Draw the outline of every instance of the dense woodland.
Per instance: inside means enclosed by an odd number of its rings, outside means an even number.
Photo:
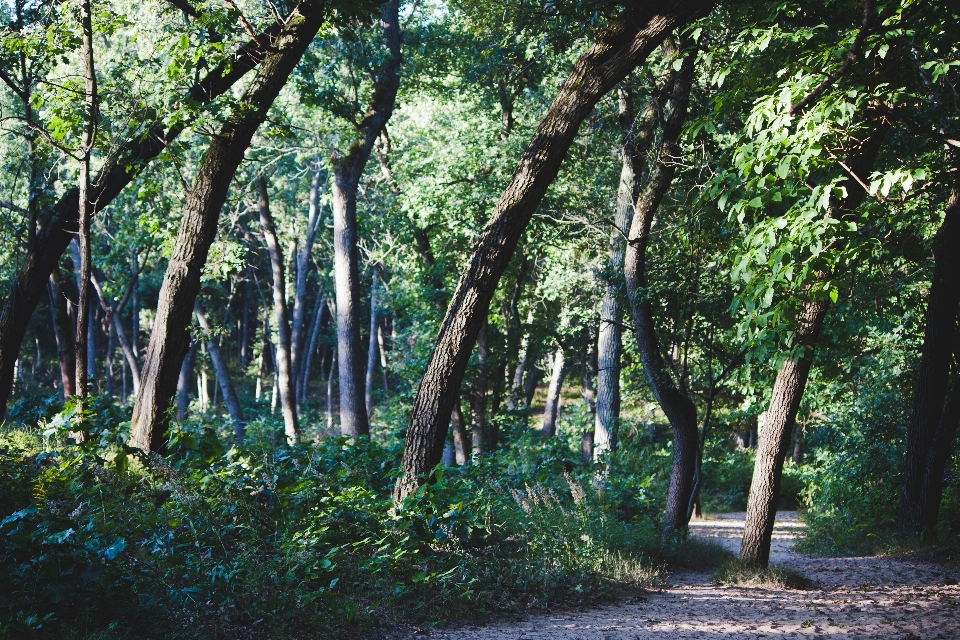
[[[765,571],[777,508],[802,509],[809,552],[837,554],[928,548],[955,554],[960,540],[960,466],[956,454],[960,402],[960,5],[909,0],[816,0],[809,3],[401,0],[3,0],[0,11],[0,413],[0,637],[321,637],[409,621],[432,625],[516,610],[592,601],[657,582],[661,565],[682,552],[689,519],[724,510],[748,512],[739,566]]]

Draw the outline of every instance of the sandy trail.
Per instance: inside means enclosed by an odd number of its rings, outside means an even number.
[[[960,588],[956,584],[960,571],[924,563],[879,557],[839,558],[816,558],[792,551],[792,544],[802,525],[794,513],[780,513],[774,536],[771,561],[792,567],[816,583],[814,591],[721,587],[709,583],[709,572],[693,572],[668,575],[669,588],[647,594],[628,603],[584,611],[534,615],[487,625],[425,631],[405,637],[456,640],[554,639],[559,640],[663,640],[677,638],[893,638],[905,640],[960,639]],[[692,535],[717,541],[736,553],[739,549],[744,514],[737,513],[692,523]]]

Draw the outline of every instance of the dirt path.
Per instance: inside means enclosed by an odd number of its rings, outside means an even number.
[[[426,632],[410,637],[455,640],[555,639],[560,640],[664,640],[676,638],[892,638],[904,640],[960,639],[960,589],[955,582],[960,575],[935,565],[877,557],[855,558],[814,558],[791,550],[796,533],[803,527],[794,513],[782,513],[775,530],[771,562],[790,566],[818,584],[816,589],[808,591],[722,587],[709,583],[709,573],[687,573],[668,575],[669,588],[647,594],[630,603],[585,611],[534,615],[508,622]],[[735,552],[739,549],[743,520],[742,514],[721,514],[717,519],[695,522],[691,528],[694,536],[715,540]]]

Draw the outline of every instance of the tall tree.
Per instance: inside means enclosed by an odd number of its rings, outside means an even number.
[[[679,138],[687,116],[690,92],[693,81],[696,50],[683,56],[679,71],[672,77],[669,101],[669,114],[663,118],[661,126],[661,141],[654,154],[649,178],[636,201],[624,259],[624,275],[637,346],[648,383],[655,398],[669,421],[674,433],[673,461],[664,520],[664,533],[667,537],[687,527],[687,511],[694,474],[698,432],[696,407],[683,388],[678,385],[663,359],[660,341],[657,334],[646,273],[646,255],[653,219],[673,180],[677,159],[681,157]],[[681,50],[686,47],[681,40]]]
[[[219,347],[214,337],[211,326],[199,301],[195,305],[195,314],[199,325],[204,335],[204,341],[212,363],[219,386],[223,394],[225,404],[234,428],[234,438],[237,443],[242,443],[245,438],[245,421],[241,406],[229,374],[227,366],[221,355]],[[184,358],[185,362],[190,358]]]
[[[183,217],[160,291],[156,318],[144,364],[142,383],[133,412],[131,444],[145,452],[163,448],[168,419],[167,410],[175,392],[180,368],[189,343],[187,332],[200,284],[200,276],[216,232],[220,211],[237,168],[253,136],[294,68],[324,21],[327,5],[319,0],[304,0],[290,13],[279,33],[269,40],[271,47],[243,95],[237,108],[214,137],[200,163],[193,186],[185,202]]]
[[[369,434],[369,422],[364,399],[364,363],[361,340],[360,291],[358,258],[357,195],[359,183],[376,140],[392,114],[400,82],[400,43],[399,0],[387,0],[382,13],[382,41],[386,54],[376,71],[373,94],[367,110],[355,124],[357,136],[345,153],[335,153],[333,160],[334,177],[333,188],[335,290],[336,294],[341,431],[344,435],[355,437]]]
[[[291,334],[285,290],[286,282],[283,253],[279,243],[269,204],[268,186],[265,177],[261,174],[258,179],[258,207],[260,222],[270,259],[272,278],[272,291],[274,318],[277,328],[276,359],[279,396],[284,422],[286,436],[291,445],[299,439],[299,427],[296,403],[294,375],[291,359]]]
[[[427,471],[440,461],[453,402],[462,381],[472,347],[486,318],[491,297],[530,219],[556,175],[581,123],[601,98],[639,64],[672,30],[706,14],[713,5],[709,0],[673,0],[655,8],[650,5],[629,8],[598,33],[595,44],[580,56],[529,143],[511,180],[497,204],[490,222],[480,235],[448,309],[416,397],[408,428],[403,457],[403,476],[399,478],[393,494],[399,501],[415,490]]]

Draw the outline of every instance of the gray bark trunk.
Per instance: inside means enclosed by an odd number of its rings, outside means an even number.
[[[562,386],[567,369],[563,347],[558,347],[554,354],[551,378],[542,421],[541,432],[541,437],[551,437],[555,435],[560,411]]]
[[[471,454],[471,441],[461,409],[461,401],[459,397],[453,407],[451,418],[451,428],[453,433],[455,452],[455,459],[457,464],[462,466],[470,460]]]
[[[273,285],[272,289],[274,317],[278,330],[278,338],[276,346],[276,362],[279,399],[284,420],[285,434],[289,444],[297,443],[299,436],[299,430],[293,370],[291,359],[291,334],[285,294],[286,283],[283,254],[277,238],[274,222],[270,210],[266,179],[261,175],[258,180],[259,190],[258,207],[261,225],[270,258]]]
[[[195,314],[199,324],[205,335],[204,337],[218,383],[223,392],[224,402],[234,427],[234,437],[237,443],[242,443],[245,439],[245,421],[240,403],[229,375],[226,364],[222,358],[216,341],[212,338],[211,327],[199,302],[195,306]]]
[[[662,141],[650,172],[650,178],[636,202],[624,259],[625,281],[636,340],[644,371],[652,392],[674,431],[673,463],[663,526],[665,538],[685,529],[687,525],[687,509],[692,488],[698,439],[697,411],[693,402],[677,385],[663,360],[660,342],[656,331],[646,276],[646,254],[653,217],[672,182],[676,160],[680,155],[678,140],[686,115],[696,53],[685,56],[673,81],[670,98],[672,109],[670,116],[662,123]]]
[[[74,330],[67,311],[66,304],[60,285],[60,270],[55,268],[51,273],[48,285],[48,289],[54,332],[57,344],[63,395],[65,400],[75,394],[75,363]]]
[[[143,381],[133,412],[131,445],[146,452],[164,448],[168,409],[175,391],[180,368],[189,343],[187,331],[200,285],[200,276],[216,232],[220,211],[237,168],[257,129],[265,118],[268,110],[323,22],[327,5],[307,0],[298,5],[285,22],[240,101],[240,106],[214,136],[200,163],[194,182],[186,201],[182,220],[161,288],[155,323],[145,361]]]
[[[377,351],[378,347],[377,334],[378,321],[377,294],[377,279],[374,273],[371,282],[369,335],[367,357],[365,376],[365,405],[368,418],[373,416],[373,390],[377,360]]]
[[[384,62],[378,70],[371,104],[356,128],[362,137],[350,146],[349,152],[335,160],[333,198],[334,220],[334,255],[339,367],[339,383],[341,432],[346,436],[355,437],[369,435],[369,424],[364,395],[364,360],[360,342],[359,275],[357,245],[356,201],[359,182],[375,142],[392,114],[399,85],[400,41],[399,0],[389,0],[384,6],[382,17],[383,43],[388,53]]]
[[[307,227],[302,248],[296,258],[296,279],[291,340],[291,365],[298,381],[303,377],[302,371],[305,359],[302,354],[305,344],[304,326],[307,285],[307,271],[321,217],[321,212],[319,204],[319,194],[321,178],[321,173],[318,167],[314,172],[311,181]]]
[[[326,307],[325,302],[325,297],[322,290],[317,292],[309,335],[306,342],[306,347],[303,354],[303,364],[298,383],[297,394],[300,401],[305,400],[308,394],[309,380],[313,360],[316,352],[320,334],[320,330],[323,313]]]
[[[188,396],[192,378],[192,374],[196,357],[196,343],[192,343],[189,348],[188,354],[184,359],[180,371],[178,379],[177,396],[177,421],[181,423],[186,419],[189,403]]]
[[[394,494],[395,500],[402,500],[423,481],[427,472],[439,462],[453,403],[461,384],[471,350],[488,312],[489,302],[527,224],[554,179],[583,119],[592,112],[598,100],[642,62],[670,31],[707,13],[712,6],[710,1],[673,0],[654,8],[648,4],[629,11],[598,34],[596,43],[579,58],[550,108],[535,132],[510,182],[497,204],[490,222],[480,235],[448,309],[416,397],[405,442],[402,466],[404,475],[398,479]]]

